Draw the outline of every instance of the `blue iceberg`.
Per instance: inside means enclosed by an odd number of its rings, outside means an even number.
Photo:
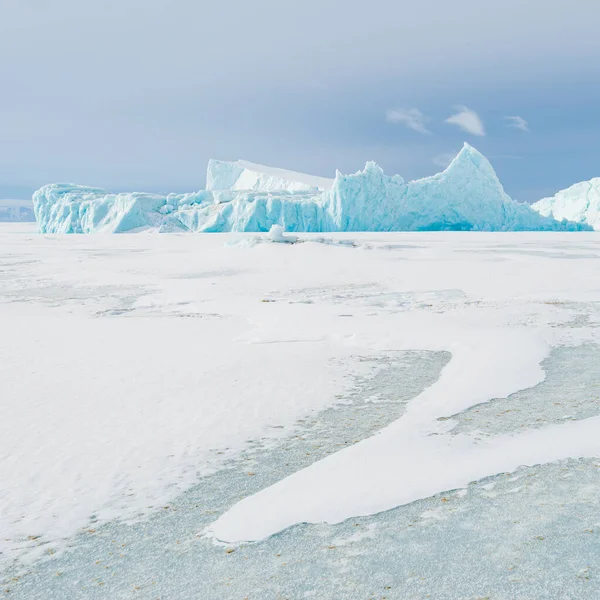
[[[36,191],[33,197],[36,219],[41,233],[131,232],[151,228],[162,232],[179,231],[208,232],[268,232],[274,224],[292,232],[377,231],[570,231],[591,229],[587,224],[555,219],[536,212],[529,205],[512,200],[505,192],[492,166],[485,157],[466,143],[449,167],[437,175],[406,183],[400,175],[386,176],[381,168],[373,162],[367,163],[364,170],[351,175],[337,174],[334,180],[243,162],[209,161],[206,189],[195,193],[161,195],[141,193],[112,194],[102,189],[70,184],[50,184]]]
[[[586,224],[600,231],[600,178],[595,178],[588,181],[577,183],[567,189],[559,191],[555,196],[542,199],[532,205],[533,209],[545,216],[549,216],[556,219],[567,219],[573,222]]]

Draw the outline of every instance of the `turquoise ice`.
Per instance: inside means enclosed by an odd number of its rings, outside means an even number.
[[[600,231],[600,178],[595,178],[588,181],[580,182],[564,190],[559,191],[555,196],[542,199],[531,206],[543,216],[549,216],[556,219],[567,219],[573,222],[586,224]]]
[[[586,223],[575,223],[541,215],[526,204],[515,201],[507,195],[489,161],[475,149],[466,144],[446,170],[434,176],[406,183],[400,175],[388,177],[375,162],[368,162],[363,170],[351,175],[337,174],[332,180],[241,162],[210,161],[207,176],[207,189],[195,193],[162,195],[139,193],[112,194],[102,189],[70,184],[50,184],[36,191],[33,198],[39,230],[44,233],[126,232],[152,228],[161,231],[226,232],[266,232],[275,224],[293,232],[377,231],[570,231],[591,229]]]

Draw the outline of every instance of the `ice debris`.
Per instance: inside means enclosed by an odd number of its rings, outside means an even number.
[[[280,225],[272,225],[272,226],[268,234],[269,238],[272,242],[283,243],[295,243],[299,240],[297,236],[293,236],[285,235],[285,229]]]
[[[195,193],[162,195],[139,193],[113,194],[101,189],[69,184],[50,184],[36,191],[33,198],[38,228],[43,233],[127,232],[150,228],[160,231],[227,232],[269,232],[274,224],[289,232],[379,231],[437,231],[444,230],[481,231],[586,230],[591,228],[584,224],[556,220],[533,210],[529,205],[512,200],[506,193],[487,159],[467,143],[444,171],[433,176],[407,183],[398,175],[389,178],[375,162],[368,162],[363,170],[351,175],[336,174],[335,179],[330,180],[238,161],[232,162],[209,161],[206,189]]]

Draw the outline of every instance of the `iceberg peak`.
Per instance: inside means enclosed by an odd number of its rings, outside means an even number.
[[[465,142],[462,148],[451,162],[446,169],[446,171],[475,167],[478,170],[483,172],[487,175],[493,174],[496,177],[495,171],[491,164],[485,156],[475,148],[469,144]]]
[[[362,174],[371,178],[371,179],[375,179],[380,180],[385,177],[383,168],[374,161],[368,161],[365,165],[363,171],[357,172],[357,175]]]

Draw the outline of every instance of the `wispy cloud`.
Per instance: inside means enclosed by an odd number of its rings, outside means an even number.
[[[507,127],[515,128],[525,132],[530,132],[530,130],[526,121],[526,120],[519,116],[506,116],[505,119],[507,122],[508,120]]]
[[[419,110],[415,108],[411,109],[389,109],[386,113],[386,118],[388,122],[395,123],[401,123],[413,130],[423,134],[430,134],[431,132],[425,127],[425,123],[430,120]]]
[[[482,121],[476,112],[464,106],[456,106],[457,113],[449,117],[445,122],[454,125],[471,134],[477,136],[485,136],[485,129]]]
[[[445,153],[440,155],[436,156],[432,159],[433,164],[437,166],[445,169],[452,161],[455,157],[457,153]]]

